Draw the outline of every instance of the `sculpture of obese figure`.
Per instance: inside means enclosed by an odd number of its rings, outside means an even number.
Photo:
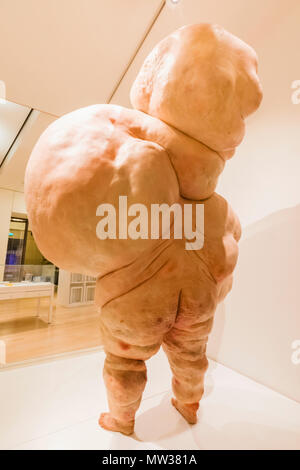
[[[245,128],[244,119],[258,108],[262,97],[257,71],[257,57],[252,48],[217,25],[196,24],[183,27],[161,41],[146,59],[131,89],[132,109],[111,105],[94,105],[66,114],[49,126],[39,139],[32,153],[26,170],[25,191],[29,219],[38,247],[47,259],[65,270],[96,276],[96,303],[100,308],[100,325],[105,353],[104,378],[108,396],[109,412],[101,414],[99,422],[103,428],[128,434],[134,431],[135,414],[140,404],[147,377],[145,361],[155,354],[162,346],[168,358],[173,375],[173,405],[189,423],[195,423],[200,400],[204,389],[204,377],[207,367],[206,346],[217,304],[227,295],[232,285],[232,275],[237,259],[241,231],[238,219],[225,199],[215,192],[218,177],[242,140]],[[100,216],[96,214],[99,204],[112,204],[116,209],[118,226],[118,202],[120,196],[126,196],[128,205],[142,204],[150,210],[152,204],[204,204],[204,245],[199,249],[186,250],[186,239],[163,238],[162,232],[158,238],[127,238],[123,237],[100,239],[95,232]]]

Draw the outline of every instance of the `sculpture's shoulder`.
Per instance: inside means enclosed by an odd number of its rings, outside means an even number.
[[[110,207],[110,214],[114,215],[110,227],[118,227],[120,217],[126,215],[127,210],[120,206],[120,197],[125,197],[128,209],[135,210],[137,204],[149,210],[152,203],[166,203],[170,205],[179,200],[179,189],[176,175],[166,150],[157,143],[138,137],[144,124],[143,113],[112,105],[94,105],[68,114],[57,120],[43,133],[33,151],[26,172],[26,201],[32,228],[36,241],[46,257],[58,266],[73,272],[85,272],[96,275],[116,269],[131,262],[147,249],[157,244],[157,240],[147,239],[124,238],[113,235],[104,239],[100,239],[97,229],[101,214]]]
[[[64,185],[68,185],[69,190],[76,189],[88,179],[98,176],[102,181],[97,194],[100,198],[114,174],[114,167],[119,167],[121,163],[120,154],[128,159],[129,153],[125,151],[128,146],[139,148],[143,157],[147,148],[152,150],[152,154],[163,153],[161,148],[154,143],[146,142],[142,143],[143,138],[142,134],[143,128],[148,126],[148,117],[141,112],[114,105],[97,104],[76,110],[57,119],[43,132],[33,150],[26,169],[25,186],[30,186],[30,191],[26,191],[29,199],[35,188],[39,189],[47,184],[56,186],[61,191],[65,191]],[[140,163],[144,162],[140,158]]]
[[[116,105],[104,104],[97,104],[81,108],[66,114],[55,120],[44,132],[39,139],[37,145],[43,143],[55,150],[71,147],[78,145],[85,146],[89,151],[89,145],[95,143],[100,144],[109,140],[117,145],[128,132],[130,129],[132,121],[136,122],[138,114],[141,122],[142,113]],[[101,144],[97,151],[106,150],[106,148]]]

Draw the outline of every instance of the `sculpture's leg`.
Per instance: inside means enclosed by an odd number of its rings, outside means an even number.
[[[110,413],[101,415],[99,423],[104,428],[129,434],[133,432],[135,415],[141,401],[143,391],[146,384],[146,369],[145,362],[157,353],[161,345],[164,335],[174,325],[177,311],[179,292],[177,285],[170,285],[169,279],[165,281],[161,273],[156,276],[152,277],[150,281],[144,283],[129,292],[110,301],[101,308],[100,325],[102,340],[107,357],[104,368],[104,376]],[[169,273],[163,275],[169,277]]]
[[[147,375],[145,361],[151,357],[159,350],[162,338],[158,339],[152,344],[142,346],[133,344],[137,337],[137,332],[133,331],[132,337],[130,343],[128,337],[121,339],[101,319],[100,322],[100,328],[106,356],[103,373],[104,380],[107,391],[109,409],[109,413],[102,413],[99,419],[99,425],[108,430],[121,432],[128,435],[134,432],[135,415],[140,404],[147,379]],[[114,318],[116,325],[116,329],[120,334],[119,321]],[[109,319],[113,316],[109,314]]]
[[[100,415],[99,423],[103,428],[114,431],[118,431],[130,435],[134,430],[134,425],[135,415],[141,401],[143,391],[146,384],[147,376],[145,362],[142,360],[130,359],[117,356],[107,352],[104,368],[104,378],[107,391],[110,413],[104,413]]]
[[[179,324],[171,329],[165,336],[163,344],[164,351],[166,352],[173,374],[172,386],[175,397],[172,399],[172,403],[176,408],[191,425],[197,423],[197,411],[199,407],[199,403],[204,391],[204,378],[208,365],[206,354],[206,348],[207,338],[212,326],[212,318],[202,323],[198,322],[193,325],[187,325],[187,329],[181,329]]]

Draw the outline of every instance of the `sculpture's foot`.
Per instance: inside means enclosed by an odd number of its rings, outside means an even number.
[[[126,435],[131,435],[134,431],[134,421],[125,424],[118,421],[114,418],[112,417],[110,413],[102,413],[100,416],[98,423],[104,429],[116,432],[120,432]]]
[[[171,402],[172,404],[177,410],[185,419],[189,424],[196,424],[197,422],[197,411],[199,407],[199,403],[187,404],[180,402],[176,399],[172,398]]]

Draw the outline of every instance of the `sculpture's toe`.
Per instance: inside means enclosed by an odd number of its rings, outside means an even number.
[[[122,423],[113,418],[110,413],[102,413],[100,416],[98,423],[102,428],[107,430],[116,432],[120,432],[126,435],[131,435],[134,431],[134,421],[132,421],[128,423]]]
[[[197,422],[197,411],[199,407],[199,403],[188,404],[184,404],[180,402],[176,399],[172,398],[171,402],[172,404],[177,410],[185,419],[189,424],[196,424]]]

